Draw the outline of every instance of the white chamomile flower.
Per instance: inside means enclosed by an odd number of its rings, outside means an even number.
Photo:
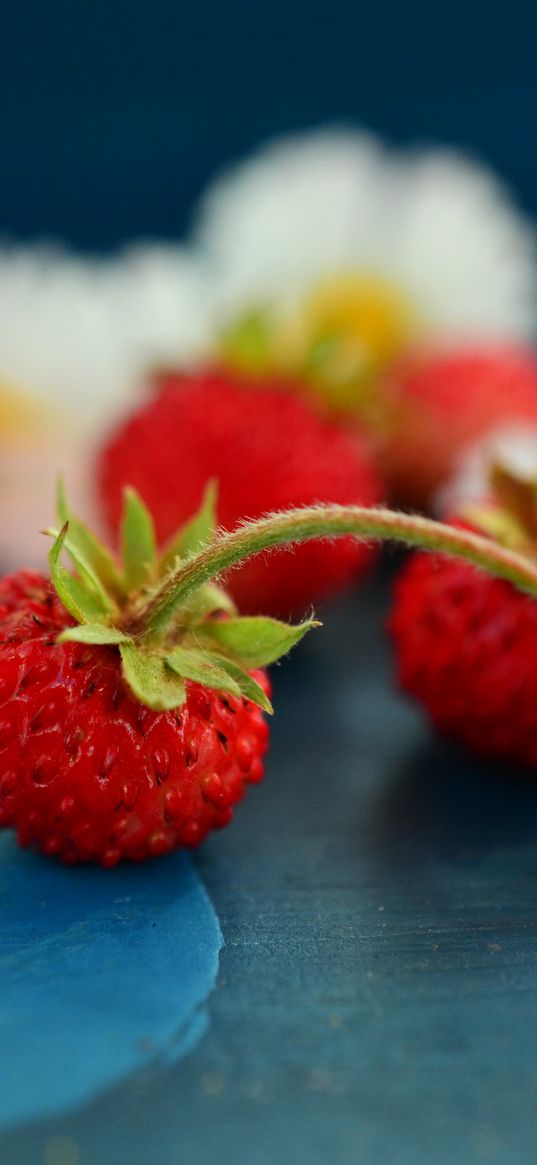
[[[529,338],[536,329],[537,262],[534,232],[494,176],[478,163],[447,149],[390,150],[371,136],[353,130],[325,130],[276,141],[221,177],[208,191],[201,205],[196,235],[205,255],[213,263],[219,294],[224,351],[251,367],[268,362],[308,373],[336,407],[352,406],[357,380],[378,373],[408,345],[417,341],[446,343]]]
[[[55,405],[80,425],[107,424],[136,390],[148,366],[169,361],[188,364],[199,358],[210,338],[210,312],[206,281],[199,264],[181,247],[148,245],[133,248],[112,259],[86,259],[56,250],[35,247],[0,250],[0,380],[19,385]]]
[[[186,250],[176,246],[138,245],[111,259],[83,258],[49,247],[0,248],[0,506],[2,514],[0,541],[0,568],[42,562],[47,548],[38,531],[53,517],[56,474],[63,472],[78,508],[92,521],[91,463],[96,442],[117,417],[134,405],[149,368],[164,363],[191,365],[200,360],[210,341],[210,299],[201,265]]]

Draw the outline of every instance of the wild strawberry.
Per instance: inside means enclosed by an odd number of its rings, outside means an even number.
[[[396,644],[398,677],[402,687],[423,704],[436,727],[481,755],[537,767],[537,603],[505,581],[485,575],[463,561],[417,553],[405,567],[397,581],[390,627]],[[491,488],[497,501],[469,508],[465,519],[459,518],[454,524],[488,534],[493,539],[526,555],[529,561],[535,561],[537,540],[537,511],[535,487],[496,468]]]
[[[212,520],[210,496],[194,521],[182,531],[159,564],[155,556],[151,519],[134,495],[129,495],[123,527],[123,568],[119,567],[90,532],[68,513],[64,499],[60,502],[61,520],[66,522],[51,551],[51,578],[24,570],[0,581],[0,825],[16,828],[21,845],[35,845],[46,855],[57,855],[63,862],[96,861],[110,867],[123,858],[139,860],[200,843],[209,830],[226,825],[248,786],[261,780],[268,733],[262,710],[270,710],[267,675],[257,668],[285,652],[313,625],[310,621],[294,629],[267,619],[240,619],[227,595],[213,584],[203,585],[158,636],[131,635],[127,626],[142,597],[180,556],[184,556],[207,537]],[[78,574],[70,575],[59,562],[63,546],[70,552]]]
[[[392,375],[386,390],[386,422],[379,438],[379,459],[381,468],[394,496],[401,502],[420,507],[427,505],[433,492],[452,474],[457,459],[465,447],[484,437],[503,423],[519,420],[537,422],[537,357],[528,349],[512,346],[499,348],[479,348],[425,356],[408,362]]]
[[[226,824],[246,785],[262,778],[266,731],[261,710],[271,711],[263,668],[287,652],[315,624],[311,620],[293,627],[262,616],[241,617],[214,579],[253,554],[322,537],[401,538],[415,544],[444,547],[537,594],[537,567],[526,557],[508,552],[488,539],[445,527],[426,518],[355,506],[312,506],[273,514],[216,537],[213,533],[213,489],[208,489],[201,509],[157,557],[152,519],[136,494],[128,490],[121,534],[121,566],[69,511],[61,492],[59,499],[60,530],[49,553],[51,580],[26,570],[5,579],[0,585],[0,825],[16,828],[21,845],[32,844],[66,862],[99,861],[108,867],[123,858],[139,860],[166,852],[179,845],[196,846],[210,829]],[[69,573],[60,562],[63,549],[70,553],[75,573]]]
[[[255,517],[284,506],[323,502],[375,504],[383,492],[366,440],[319,419],[307,403],[292,394],[286,381],[239,381],[222,372],[212,371],[190,376],[168,373],[156,378],[155,395],[115,433],[103,451],[97,470],[103,509],[111,530],[118,530],[123,484],[130,483],[140,492],[154,516],[159,541],[168,539],[176,525],[192,512],[209,477],[217,479],[219,492],[218,517],[224,528],[232,529],[243,516]],[[232,574],[227,584],[242,611],[285,614],[302,610],[350,583],[371,563],[373,550],[348,538],[335,544],[317,541],[287,553],[253,559]]]

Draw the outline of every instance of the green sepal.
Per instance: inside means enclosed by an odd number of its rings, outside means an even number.
[[[133,642],[119,644],[122,663],[122,672],[125,680],[135,697],[144,704],[156,711],[166,711],[181,707],[185,701],[185,683],[167,664],[161,655],[155,652],[145,651],[135,646]]]
[[[465,506],[463,512],[464,518],[479,531],[487,535],[502,545],[523,554],[530,555],[534,552],[532,541],[515,517],[505,509],[485,504],[473,504]]]
[[[99,623],[87,623],[73,627],[69,627],[61,633],[57,640],[58,643],[73,642],[91,645],[117,645],[125,643],[133,643],[132,638],[125,633],[115,628]]]
[[[173,671],[183,678],[199,683],[211,689],[224,691],[237,696],[241,696],[241,690],[236,680],[210,656],[196,648],[190,648],[176,647],[166,654],[166,661]]]
[[[505,510],[513,517],[524,532],[534,541],[537,537],[537,480],[522,477],[498,462],[492,465],[489,476],[494,496]]]
[[[218,664],[237,684],[243,696],[257,705],[263,710],[270,714],[273,714],[273,708],[271,703],[263,689],[254,678],[230,660],[223,657],[218,657]]]
[[[78,623],[105,623],[109,612],[101,598],[90,585],[89,581],[76,578],[63,568],[60,561],[61,554],[65,544],[68,533],[68,523],[66,523],[56,537],[48,556],[52,582],[60,599],[64,606]]]
[[[156,543],[153,519],[139,495],[129,486],[124,492],[124,507],[121,526],[121,544],[125,586],[127,593],[138,591],[154,580],[156,572]]]
[[[273,361],[274,352],[275,324],[274,315],[269,309],[262,307],[254,307],[244,312],[223,331],[219,338],[219,349],[224,358],[233,365],[252,373],[264,372]]]
[[[166,546],[159,564],[159,572],[160,576],[164,575],[176,562],[199,550],[211,540],[216,528],[216,509],[218,493],[217,482],[211,479],[206,486],[200,507],[196,514],[184,525]]]
[[[57,484],[57,513],[60,526],[64,526],[67,521],[69,528],[66,548],[74,559],[73,551],[78,556],[79,562],[84,562],[100,582],[113,598],[123,598],[123,588],[121,574],[113,557],[107,549],[86,525],[73,515],[68,504],[62,479]]]
[[[89,593],[94,593],[101,605],[103,611],[108,615],[118,612],[118,607],[104,586],[100,578],[73,541],[71,537],[70,523],[66,522],[67,532],[63,544],[63,549],[69,554],[80,582],[87,587]],[[44,532],[55,539],[58,538],[59,530],[50,529]]]
[[[197,630],[204,641],[208,641],[220,651],[230,655],[235,662],[244,667],[249,668],[268,666],[289,652],[303,637],[312,628],[320,626],[318,621],[311,619],[294,626],[289,625],[272,618],[260,616],[247,616],[204,622]]]
[[[214,583],[207,583],[194,593],[190,601],[182,608],[186,623],[195,627],[211,617],[223,613],[232,617],[237,615],[237,608],[228,592]]]

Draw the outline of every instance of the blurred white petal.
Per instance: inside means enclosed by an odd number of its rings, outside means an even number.
[[[12,381],[62,406],[66,414],[80,426],[104,426],[133,399],[148,365],[171,360],[187,364],[199,357],[210,341],[210,301],[208,283],[198,262],[181,247],[147,245],[134,248],[113,259],[82,259],[49,247],[7,248],[0,250],[0,381]]]
[[[59,472],[64,476],[73,507],[94,522],[92,495],[92,458],[101,434],[125,411],[134,406],[148,367],[161,363],[189,364],[200,359],[211,338],[211,313],[208,282],[195,258],[181,247],[139,245],[111,259],[80,258],[52,247],[0,248],[0,396],[31,402],[15,430],[0,416],[0,570],[44,563],[48,546],[39,531],[53,520],[55,482]]]
[[[446,149],[389,150],[371,136],[352,130],[323,130],[278,140],[226,173],[210,187],[201,205],[196,236],[207,258],[215,264],[223,319],[252,303],[301,295],[312,283],[336,271],[360,270],[395,282],[409,295],[433,336],[441,340],[523,338],[535,333],[537,293],[537,252],[533,229],[517,210],[500,182],[483,165]]]

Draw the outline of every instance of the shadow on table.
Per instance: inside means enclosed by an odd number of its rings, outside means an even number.
[[[435,857],[452,861],[469,861],[479,859],[500,849],[512,849],[537,843],[537,778],[527,771],[479,761],[449,742],[437,738],[421,747],[391,782],[387,781],[376,799],[372,800],[366,842],[385,861],[405,862],[411,866]]]

